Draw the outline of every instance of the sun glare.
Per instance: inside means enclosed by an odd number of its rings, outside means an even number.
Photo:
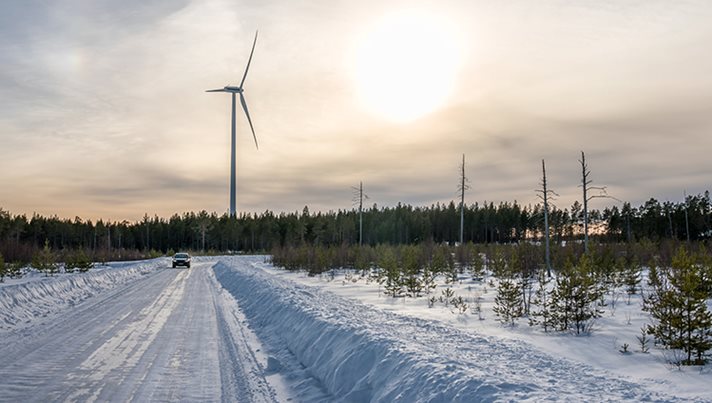
[[[357,47],[354,73],[357,90],[363,102],[368,109],[390,120],[398,122],[406,122],[414,120],[442,106],[452,92],[460,60],[460,54],[453,34],[445,22],[434,17],[420,14],[401,13],[384,18],[373,25],[364,36]]]

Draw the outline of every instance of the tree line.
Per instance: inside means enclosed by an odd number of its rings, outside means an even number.
[[[312,213],[306,206],[301,212],[283,213],[244,213],[236,217],[203,211],[176,214],[168,218],[146,216],[136,222],[70,219],[53,216],[14,214],[0,208],[0,252],[7,261],[29,262],[47,241],[51,250],[82,249],[92,258],[133,259],[174,250],[214,251],[223,253],[233,251],[268,251],[277,246],[359,244],[359,213],[355,209]],[[689,196],[682,202],[661,202],[653,198],[635,208],[628,203],[588,212],[592,239],[601,242],[619,242],[646,239],[657,241],[668,239],[694,241],[708,238],[712,233],[712,202],[707,191],[699,195]],[[426,241],[455,243],[460,237],[460,211],[454,202],[423,207],[401,204],[391,207],[380,207],[375,204],[363,210],[363,243],[372,246],[380,244],[415,244]],[[543,233],[543,207],[539,204],[523,206],[515,202],[488,202],[465,205],[462,217],[464,223],[463,241],[475,243],[513,243],[540,238]],[[582,237],[583,216],[582,205],[577,201],[568,208],[549,207],[548,223],[552,241],[558,243],[574,241]]]

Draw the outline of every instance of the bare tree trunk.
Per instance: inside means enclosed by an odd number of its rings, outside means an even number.
[[[459,188],[461,192],[460,211],[460,226],[459,239],[461,246],[464,242],[464,196],[465,190],[469,188],[466,184],[467,180],[465,174],[465,153],[462,157],[461,174]]]
[[[363,236],[362,238],[363,222],[363,186],[362,182],[360,182],[359,191],[359,246],[362,246],[362,242]]]
[[[584,230],[584,252],[587,253],[588,251],[588,199],[587,193],[588,185],[592,182],[587,178],[590,173],[587,168],[585,161],[585,155],[583,151],[581,151],[581,158],[580,162],[582,167],[582,177],[583,199]]]
[[[545,165],[545,162],[542,158],[542,164],[543,180],[542,178],[544,201],[544,216],[545,238],[545,258],[547,269],[547,275],[550,279],[551,275],[550,247],[550,238],[548,218],[548,194]]]
[[[549,205],[550,195],[558,195],[553,191],[548,188],[546,173],[545,162],[542,158],[542,189],[537,190],[538,196],[543,202],[544,206],[544,221],[545,243],[545,258],[547,269],[547,276],[551,278],[550,240],[549,215]]]

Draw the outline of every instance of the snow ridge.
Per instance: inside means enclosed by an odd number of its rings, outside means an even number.
[[[61,274],[53,277],[46,277],[16,284],[8,284],[0,287],[0,330],[10,330],[28,326],[38,319],[52,315],[71,307],[88,298],[139,278],[153,271],[160,266],[166,266],[163,258],[130,265],[117,264],[118,268],[113,267],[93,269],[84,273]]]
[[[521,341],[499,339],[461,331],[437,322],[393,314],[314,288],[276,278],[260,269],[260,260],[254,258],[248,266],[243,260],[224,258],[214,266],[216,278],[238,301],[255,332],[274,355],[281,349],[292,354],[331,396],[331,401],[406,401],[451,402],[515,400],[586,401],[669,401],[673,399],[606,372],[548,355]]]

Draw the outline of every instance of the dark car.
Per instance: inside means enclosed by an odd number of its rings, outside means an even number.
[[[173,256],[172,261],[172,267],[175,268],[178,266],[185,266],[188,268],[192,267],[191,266],[191,256],[187,253],[186,253],[180,252],[182,253],[177,253]]]

